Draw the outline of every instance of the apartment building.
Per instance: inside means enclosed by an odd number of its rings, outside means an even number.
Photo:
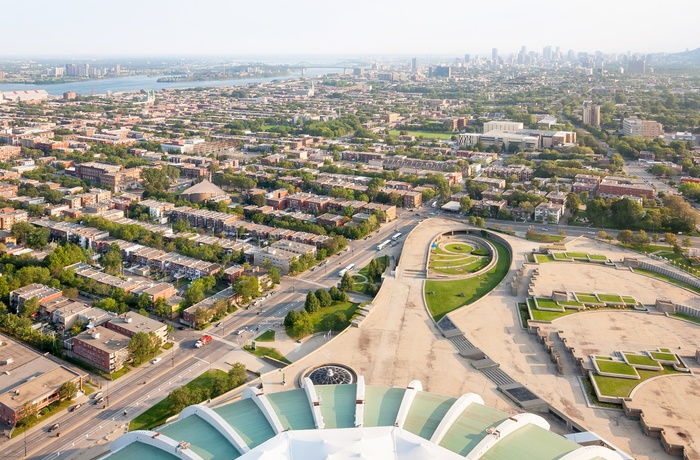
[[[21,156],[21,147],[17,146],[7,145],[0,145],[0,161],[6,162]]]
[[[644,197],[647,199],[653,199],[656,195],[656,189],[649,185],[645,184],[643,180],[639,179],[626,178],[610,176],[602,180],[599,187],[599,194],[604,197],[621,197],[625,196]]]
[[[622,126],[622,134],[626,136],[635,137],[641,137],[649,139],[658,137],[664,134],[663,128],[662,124],[655,121],[647,120],[642,120],[634,116],[629,118],[624,118]]]
[[[582,110],[582,115],[583,123],[595,127],[599,127],[601,120],[600,112],[601,106],[593,104],[585,104]]]
[[[11,230],[15,223],[20,222],[24,222],[28,221],[28,212],[23,210],[17,210],[7,207],[9,208],[0,208],[0,230]]]
[[[483,128],[483,133],[487,133],[491,131],[513,132],[521,130],[525,127],[522,122],[517,122],[505,120],[497,120],[495,121],[489,121],[484,123]]]
[[[104,323],[104,327],[108,329],[119,333],[129,338],[133,337],[137,333],[142,332],[147,334],[154,333],[164,344],[167,339],[167,325],[161,322],[134,312],[126,312]]]
[[[564,205],[550,202],[543,202],[536,206],[535,211],[535,220],[541,222],[558,223],[562,216],[564,211]]]
[[[112,373],[122,368],[129,357],[128,345],[130,341],[129,337],[103,326],[97,326],[75,336],[72,340],[72,351],[78,358],[99,369],[108,373]]]

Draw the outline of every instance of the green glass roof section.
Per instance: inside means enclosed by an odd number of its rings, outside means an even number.
[[[236,431],[251,449],[273,437],[275,433],[264,414],[260,410],[256,404],[252,399],[244,399],[239,401],[212,409],[219,415]]]
[[[570,452],[575,450],[581,446],[556,434],[535,425],[526,425],[502,439],[481,458],[484,460],[510,460],[512,459],[525,460],[558,459]]]
[[[190,449],[196,453],[205,460],[216,459],[233,459],[240,456],[238,450],[232,445],[227,440],[217,429],[196,415],[192,415],[164,427],[159,431],[177,442],[184,441],[190,443]]]
[[[339,428],[351,428],[355,426],[355,412],[357,389],[357,384],[340,384],[336,385],[315,385],[316,393],[321,402],[320,408],[324,423],[326,429]]]
[[[486,435],[486,430],[491,427],[499,425],[503,421],[508,419],[509,415],[493,408],[479,404],[473,403],[463,411],[448,430],[439,445],[461,455],[465,455],[471,451]]]
[[[366,386],[365,391],[365,402],[363,427],[393,426],[396,420],[401,403],[406,390],[402,388],[392,388],[372,386]]]
[[[429,440],[435,431],[444,416],[457,399],[420,391],[416,396],[407,415],[403,428],[408,431],[421,437]]]
[[[134,442],[116,452],[109,455],[109,460],[127,460],[140,459],[142,458],[152,460],[175,460],[179,458],[156,447],[139,442]]]
[[[309,402],[304,389],[296,389],[277,393],[266,394],[267,398],[280,420],[283,429],[299,430],[310,429],[314,429],[315,425]]]

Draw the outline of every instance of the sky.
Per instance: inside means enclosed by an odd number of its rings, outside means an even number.
[[[698,0],[668,0],[657,2],[635,0],[541,1],[513,0],[230,0],[2,0],[4,16],[0,29],[0,56],[49,56],[112,55],[175,56],[222,55],[238,56],[363,55],[462,56],[466,53],[489,56],[495,46],[503,57],[524,47],[541,53],[544,45],[559,46],[561,50],[617,52],[677,52],[700,47],[700,36],[696,22],[700,12]]]

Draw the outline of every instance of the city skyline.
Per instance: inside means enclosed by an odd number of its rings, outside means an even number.
[[[314,56],[377,55],[458,56],[468,53],[489,57],[493,48],[497,48],[500,56],[518,52],[523,45],[540,53],[545,46],[559,47],[564,54],[567,50],[613,53],[675,53],[699,47],[692,20],[700,10],[699,6],[676,0],[666,3],[666,11],[686,13],[674,15],[674,34],[667,34],[663,28],[641,27],[647,19],[646,10],[597,0],[586,3],[586,8],[564,7],[552,1],[541,2],[535,10],[529,5],[507,0],[500,4],[496,13],[489,4],[467,4],[450,0],[444,0],[427,10],[416,2],[404,2],[399,9],[389,4],[359,0],[350,7],[314,0],[293,3],[274,0],[263,7],[254,3],[233,5],[219,0],[206,0],[193,9],[185,2],[165,2],[160,0],[144,3],[128,0],[121,2],[104,2],[98,10],[86,0],[64,1],[60,10],[47,0],[36,0],[33,5],[31,30],[21,21],[8,21],[0,31],[0,40],[11,45],[2,51],[4,56],[83,56],[87,55],[180,56],[205,55],[247,56],[260,55],[271,56],[307,55]],[[27,6],[17,0],[10,0],[7,11],[20,11]]]

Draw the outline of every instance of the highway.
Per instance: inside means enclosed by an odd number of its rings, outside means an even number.
[[[283,277],[279,286],[275,288],[276,293],[256,307],[238,311],[226,318],[219,327],[211,326],[206,331],[178,330],[173,334],[176,346],[160,355],[163,359],[157,364],[146,363],[113,382],[104,381],[101,390],[109,403],[105,409],[91,402],[72,412],[66,411],[52,417],[42,424],[2,445],[0,455],[4,459],[29,458],[47,460],[66,459],[81,450],[100,442],[112,441],[127,430],[129,420],[156,403],[174,389],[185,384],[206,370],[232,350],[239,348],[255,335],[256,327],[261,332],[280,324],[290,309],[302,309],[307,291],[331,287],[339,282],[338,271],[353,262],[359,270],[377,255],[401,251],[399,246],[378,251],[376,245],[400,231],[405,237],[427,212],[405,212],[396,220],[386,225],[366,239],[348,243],[350,250],[331,257],[314,271],[307,271],[297,277]],[[200,349],[194,347],[195,340],[207,332],[215,339]],[[58,422],[61,427],[53,433],[48,433],[48,428]],[[245,328],[246,333],[235,333]]]

